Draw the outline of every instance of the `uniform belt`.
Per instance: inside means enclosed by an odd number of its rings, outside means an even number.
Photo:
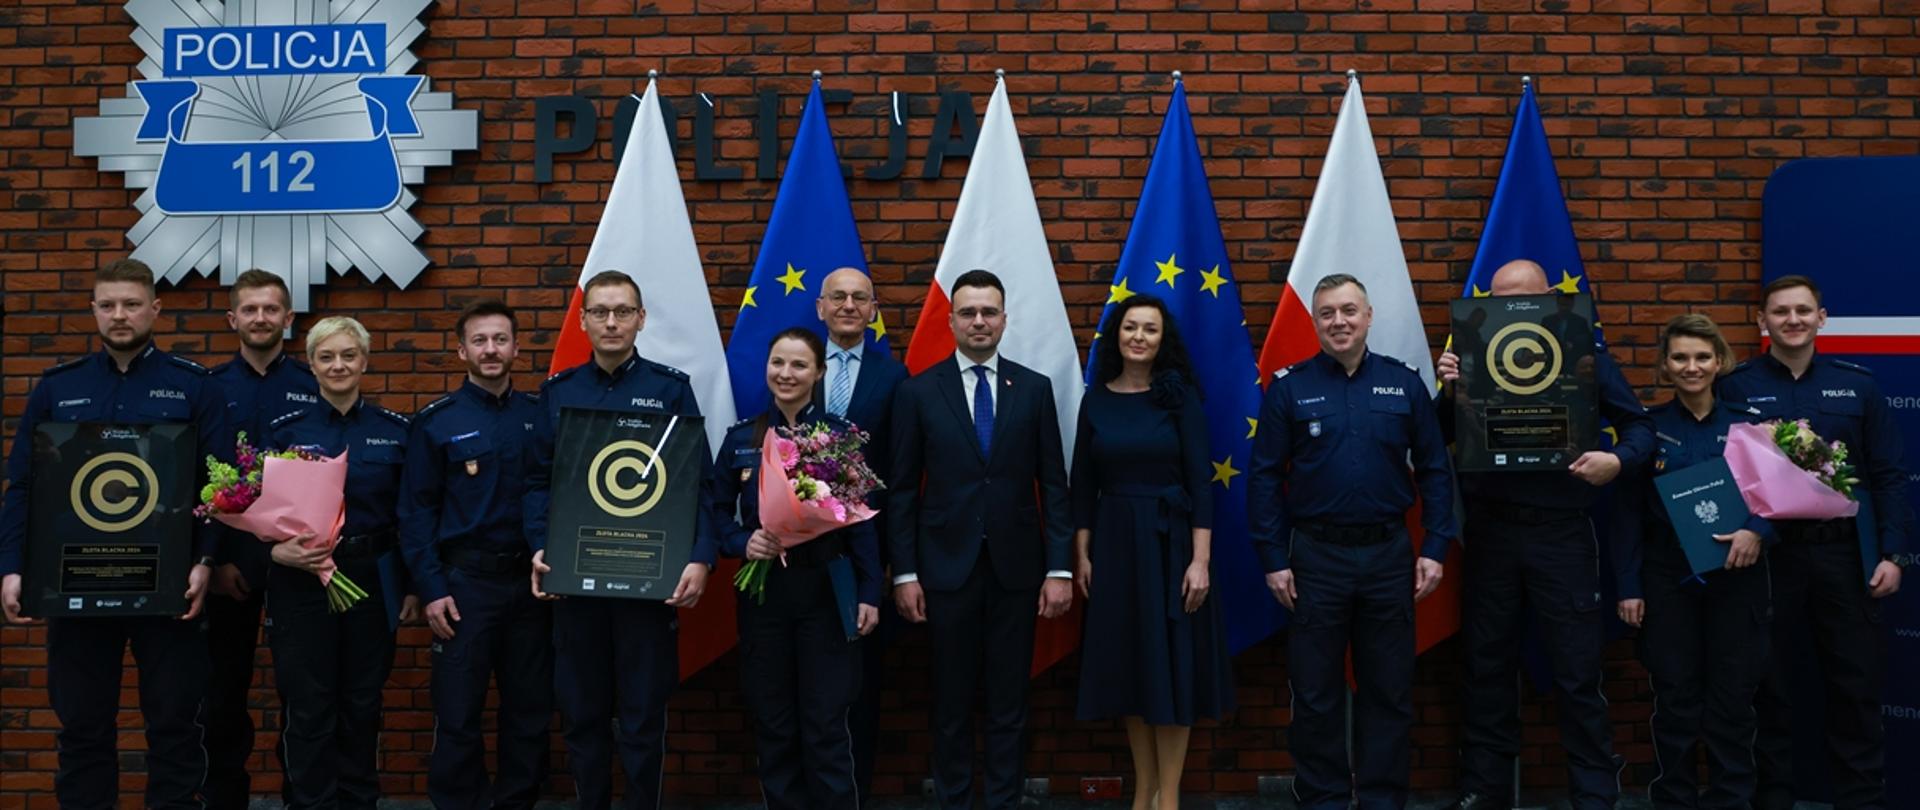
[[[1530,524],[1544,524],[1587,519],[1587,509],[1578,507],[1551,507],[1481,499],[1469,501],[1469,510],[1477,514],[1495,517],[1503,522]]]
[[[336,544],[333,553],[336,557],[359,558],[370,558],[379,556],[395,548],[396,534],[394,529],[370,533],[343,537]]]
[[[1299,523],[1297,528],[1315,540],[1341,546],[1368,546],[1386,542],[1394,537],[1397,527],[1392,524],[1346,525],[1312,522]]]
[[[844,537],[838,531],[787,550],[785,554],[785,564],[791,567],[808,568],[822,566],[846,554],[847,544]]]
[[[1838,518],[1821,521],[1783,521],[1783,534],[1809,544],[1820,545],[1858,542],[1856,518]]]
[[[470,573],[498,575],[529,573],[531,565],[530,554],[526,551],[494,552],[471,548],[451,547],[441,547],[440,554],[442,561],[451,566]]]

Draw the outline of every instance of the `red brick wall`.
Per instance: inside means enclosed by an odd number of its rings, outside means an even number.
[[[918,93],[906,179],[850,185],[896,346],[904,346],[962,183],[967,161],[950,160],[937,181],[917,177],[938,90],[968,90],[982,109],[996,68],[1004,69],[1071,314],[1082,340],[1091,334],[1165,106],[1168,71],[1183,69],[1252,334],[1263,336],[1309,202],[1346,69],[1360,70],[1417,289],[1433,328],[1471,262],[1523,74],[1536,76],[1547,127],[1611,341],[1642,385],[1655,324],[1691,307],[1732,325],[1747,322],[1760,267],[1759,196],[1770,171],[1793,157],[1911,154],[1919,134],[1917,0],[1042,0],[443,0],[427,12],[421,69],[481,119],[481,147],[432,172],[414,213],[429,229],[420,242],[434,264],[409,290],[343,277],[316,291],[312,314],[353,312],[377,332],[380,348],[368,388],[401,411],[427,402],[456,379],[444,335],[454,309],[483,289],[536,314],[522,384],[536,383],[609,184],[612,105],[657,67],[688,138],[694,92],[717,99],[721,161],[753,171],[753,93],[772,87],[787,93],[781,132],[790,139],[808,72],[819,69],[854,101],[833,111],[842,154],[857,166],[880,162],[887,91]],[[129,250],[123,234],[137,217],[119,176],[71,155],[72,120],[125,93],[137,57],[120,4],[53,1],[0,8],[0,280],[6,315],[0,338],[8,434],[40,369],[90,348],[86,271]],[[1188,789],[1249,792],[1257,774],[1289,771],[1284,651],[1271,641],[1237,660],[1241,708],[1224,726],[1195,733]],[[754,796],[751,750],[731,656],[690,681],[674,700],[671,792]],[[45,701],[44,630],[0,629],[0,806],[50,807],[55,720]],[[773,182],[687,182],[686,189],[722,323],[730,322],[772,202]],[[1032,771],[1071,791],[1080,776],[1126,771],[1124,736],[1113,727],[1072,722],[1073,660],[1036,682]],[[407,629],[387,704],[386,787],[394,795],[420,795],[430,738],[424,629]],[[913,791],[926,768],[924,643],[911,636],[892,656],[880,792]],[[1445,644],[1421,660],[1415,779],[1422,789],[1449,784],[1459,717],[1457,644]],[[593,97],[602,114],[595,152],[557,158],[554,183],[532,183],[533,98],[560,94]],[[199,278],[163,292],[162,346],[209,361],[232,349],[216,284]],[[1620,752],[1646,764],[1644,682],[1625,642],[1607,664]],[[1550,706],[1533,699],[1527,709],[1528,784],[1560,781]],[[140,745],[137,714],[123,712],[123,748]],[[271,712],[270,672],[264,667],[255,705]],[[261,735],[261,789],[277,782]],[[1756,335],[1745,325],[1732,330],[1745,351]],[[692,148],[683,146],[682,173],[692,178]]]

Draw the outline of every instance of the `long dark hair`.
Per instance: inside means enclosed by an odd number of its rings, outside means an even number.
[[[1156,384],[1168,373],[1177,374],[1179,380],[1189,385],[1196,385],[1191,360],[1173,316],[1163,300],[1152,295],[1136,294],[1112,307],[1101,327],[1101,338],[1096,347],[1095,383],[1105,383],[1119,377],[1125,367],[1118,342],[1120,327],[1129,311],[1142,307],[1152,308],[1161,314],[1163,328],[1159,349],[1153,361],[1151,372]]]

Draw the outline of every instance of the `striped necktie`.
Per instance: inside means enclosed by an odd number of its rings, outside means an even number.
[[[837,360],[837,366],[834,370],[828,393],[828,410],[831,414],[844,417],[849,405],[854,381],[853,362],[858,358],[850,352],[835,353],[832,359]]]

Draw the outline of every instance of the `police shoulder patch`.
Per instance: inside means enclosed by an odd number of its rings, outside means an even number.
[[[201,375],[205,375],[210,374],[209,370],[204,366],[190,359],[176,354],[168,353],[165,357],[176,366],[182,367]]]
[[[445,407],[453,401],[452,395],[443,395],[443,396],[429,403],[418,411],[413,418],[414,421],[420,421],[424,420],[431,414]]]
[[[372,411],[387,418],[403,427],[410,426],[410,420],[405,416],[389,409],[379,406],[369,406]]]
[[[1870,376],[1874,373],[1870,368],[1848,361],[1836,359],[1828,358],[1828,362],[1834,367]]]
[[[690,381],[690,376],[685,372],[671,366],[642,358],[645,363],[652,369],[664,375],[675,378],[681,381]]]
[[[542,384],[542,390],[554,383],[564,379],[570,376],[583,366],[574,366],[555,373],[548,377]]]
[[[79,367],[92,357],[92,355],[83,355],[79,357],[59,363],[47,369],[43,372],[43,376],[50,376]]]

